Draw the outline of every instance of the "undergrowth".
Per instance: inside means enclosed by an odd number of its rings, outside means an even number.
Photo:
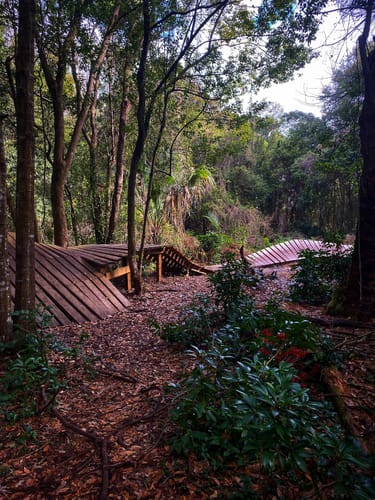
[[[294,302],[305,303],[313,305],[317,305],[326,304],[332,296],[334,290],[344,286],[347,280],[351,261],[351,252],[347,251],[341,252],[334,244],[328,245],[327,243],[327,248],[318,251],[308,250],[304,250],[299,253],[300,259],[296,265],[292,266],[293,272],[290,289],[289,288],[290,297]]]
[[[325,489],[339,498],[374,499],[374,491],[368,477],[370,458],[363,455],[355,439],[347,434],[339,423],[332,403],[322,398],[322,373],[331,360],[326,340],[319,329],[300,316],[282,310],[277,303],[271,302],[262,311],[256,308],[249,289],[257,286],[245,265],[232,260],[218,273],[209,277],[213,290],[211,302],[200,301],[185,313],[184,319],[176,325],[158,326],[157,333],[167,339],[185,346],[191,341],[189,353],[194,358],[194,368],[181,382],[167,388],[177,396],[178,402],[171,412],[171,418],[177,425],[179,430],[170,442],[171,450],[179,455],[194,456],[205,461],[218,471],[236,466],[242,470],[257,470],[256,479],[245,473],[241,488],[233,495],[237,498],[263,497],[268,494],[286,498],[291,485],[304,495],[320,498]],[[259,478],[265,478],[263,485],[259,491]]]
[[[26,418],[40,413],[53,402],[57,393],[66,386],[63,366],[51,363],[50,358],[50,352],[59,352],[65,357],[70,356],[75,357],[79,355],[81,345],[84,340],[83,336],[74,348],[70,348],[61,343],[53,334],[49,333],[47,328],[50,322],[50,315],[45,311],[41,313],[37,307],[34,311],[21,311],[16,314],[32,315],[34,321],[30,322],[36,326],[32,330],[21,335],[15,332],[13,340],[5,343],[0,343],[0,353],[6,361],[3,375],[0,379],[0,414],[6,422],[12,424]],[[24,436],[33,436],[32,430],[28,429]]]

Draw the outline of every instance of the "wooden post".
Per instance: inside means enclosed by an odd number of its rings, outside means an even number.
[[[157,281],[160,282],[162,281],[162,254],[160,253],[158,254],[157,255],[156,271],[157,275]]]
[[[130,291],[132,289],[132,285],[131,272],[128,272],[126,275],[127,290]]]

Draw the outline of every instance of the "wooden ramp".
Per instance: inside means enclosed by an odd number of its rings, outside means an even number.
[[[128,250],[127,245],[121,244],[91,244],[68,248],[68,251],[89,263],[99,272],[109,279],[126,275],[128,279],[128,286],[131,287],[130,282],[130,270],[128,260]],[[208,267],[205,267],[190,260],[175,248],[171,246],[159,245],[146,245],[144,251],[144,260],[152,262],[156,265],[156,272],[158,281],[162,280],[162,274],[164,273],[195,272],[201,274],[206,274],[213,271]]]
[[[106,318],[123,310],[130,304],[127,298],[111,283],[110,279],[126,275],[129,290],[131,285],[127,246],[122,244],[106,244],[86,245],[67,248],[35,243],[35,252],[36,302],[45,306],[53,316],[51,326],[92,321]],[[160,282],[163,272],[177,273],[184,271],[188,273],[191,271],[204,274],[213,271],[191,261],[172,246],[150,245],[145,248],[145,260],[156,263],[157,278]],[[8,234],[8,247],[11,281],[11,296],[14,303],[15,273],[15,239],[14,234]]]
[[[300,259],[299,252],[303,250],[310,250],[314,251],[325,250],[337,251],[329,247],[323,241],[309,240],[303,240],[295,239],[278,244],[261,250],[255,253],[247,255],[246,258],[253,267],[265,267],[296,262]],[[341,245],[338,250],[343,252],[352,250],[351,245]]]
[[[122,311],[129,306],[129,301],[109,280],[121,276],[126,276],[129,289],[131,285],[127,246],[122,244],[100,245],[88,245],[66,248],[42,244],[35,244],[36,302],[42,304],[53,314],[52,326],[100,320]],[[148,245],[145,249],[144,258],[156,264],[157,278],[160,282],[163,273],[193,272],[203,274],[214,272],[221,266],[202,266],[192,261],[172,246]],[[246,256],[252,267],[264,267],[294,262],[299,259],[299,252],[304,249],[319,250],[326,247],[323,242],[312,240],[291,240]],[[8,246],[11,283],[11,294],[14,301],[15,275],[15,239],[13,234],[8,235]],[[350,246],[342,245],[340,250],[349,250]]]
[[[36,302],[42,304],[49,310],[53,317],[51,326],[64,325],[71,323],[79,323],[103,319],[124,310],[130,303],[125,296],[108,280],[88,263],[69,250],[54,246],[41,244],[35,244],[35,269],[36,291]],[[15,272],[15,242],[14,235],[9,234],[8,239],[8,246],[12,299],[14,302]]]

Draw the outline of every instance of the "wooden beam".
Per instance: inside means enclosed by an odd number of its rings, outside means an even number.
[[[105,278],[109,280],[115,278],[125,275],[130,275],[130,268],[128,265],[126,266],[119,267],[111,271],[108,271],[104,272],[104,274]]]

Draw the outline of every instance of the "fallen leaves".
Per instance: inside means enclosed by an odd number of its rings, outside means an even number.
[[[49,409],[39,417],[28,418],[26,423],[36,432],[36,439],[27,441],[23,447],[15,442],[24,433],[21,423],[10,425],[0,421],[0,497],[8,500],[58,498],[62,500],[76,498],[97,499],[103,489],[103,481],[108,483],[104,491],[108,499],[220,499],[221,491],[241,482],[240,473],[234,468],[219,478],[213,472],[207,473],[207,464],[191,456],[186,460],[172,457],[166,444],[174,429],[168,418],[169,400],[163,388],[179,380],[183,372],[189,369],[191,360],[154,335],[150,328],[150,320],[161,322],[177,321],[180,308],[192,302],[198,292],[208,292],[207,278],[200,277],[170,277],[159,283],[149,280],[144,297],[130,296],[131,306],[129,311],[104,321],[55,329],[53,333],[63,342],[73,347],[82,345],[76,358],[64,358],[57,352],[55,361],[64,365],[68,387],[57,395],[56,413]],[[374,349],[365,337],[362,345],[345,364],[343,372],[347,389],[345,404],[351,411],[354,424],[361,433],[373,436],[375,425],[369,421],[374,409]],[[256,299],[263,303],[287,284],[287,273],[281,270],[278,274],[278,279],[266,280]],[[259,467],[255,464],[244,471],[255,484],[259,476]],[[341,344],[345,337],[345,330],[334,340]]]

